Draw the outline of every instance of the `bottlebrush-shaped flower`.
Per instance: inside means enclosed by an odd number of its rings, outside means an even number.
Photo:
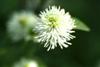
[[[74,38],[76,37],[70,34],[76,31],[73,31],[73,29],[75,26],[74,20],[72,19],[70,14],[67,12],[66,14],[64,9],[60,9],[60,7],[57,8],[56,6],[51,6],[53,7],[50,7],[46,9],[44,10],[46,11],[41,12],[40,17],[40,18],[42,22],[38,22],[36,25],[36,28],[32,30],[34,30],[39,33],[38,34],[35,38],[39,41],[39,42],[44,43],[44,47],[48,47],[47,51],[48,50],[49,51],[51,49],[55,49],[53,48],[57,47],[58,44],[61,48],[62,49],[63,47],[67,48],[69,44],[70,46],[71,44],[69,41]]]

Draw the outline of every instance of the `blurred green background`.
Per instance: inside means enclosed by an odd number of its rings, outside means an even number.
[[[15,62],[20,60],[22,57],[31,58],[39,58],[43,64],[44,63],[47,67],[100,67],[100,29],[100,0],[0,0],[0,67],[12,67],[12,66]],[[72,16],[77,18],[84,22],[87,26],[89,26],[91,30],[90,32],[86,32],[78,30],[74,30],[76,31],[76,33],[72,35],[74,35],[77,37],[71,41],[73,44],[73,45],[67,48],[64,48],[62,51],[59,47],[55,49],[48,52],[46,50],[43,46],[44,45],[37,44],[39,43],[34,43],[30,42],[26,44],[23,44],[24,41],[19,41],[21,42],[14,43],[7,37],[6,24],[9,18],[14,11],[26,10],[30,10],[34,12],[38,15],[40,11],[41,10],[42,10],[49,6],[50,5],[62,6],[61,7],[61,8],[65,8],[66,12],[69,11]]]

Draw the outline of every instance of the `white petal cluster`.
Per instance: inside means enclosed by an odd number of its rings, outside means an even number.
[[[39,67],[37,62],[32,60],[25,59],[21,59],[21,61],[20,61],[16,63],[15,63],[13,67]]]
[[[29,40],[33,37],[29,34],[33,33],[31,32],[34,26],[34,23],[38,22],[37,21],[37,17],[31,12],[23,11],[21,12],[17,12],[12,15],[10,20],[8,22],[7,26],[7,30],[9,34],[10,35],[12,40],[14,41],[18,41],[22,39]]]
[[[53,7],[50,7],[46,9],[44,10],[46,11],[41,12],[40,17],[40,18],[42,21],[43,22],[38,22],[36,25],[35,23],[36,27],[32,30],[36,30],[37,33],[38,31],[38,35],[35,37],[39,42],[44,43],[44,47],[48,47],[48,49],[46,50],[50,51],[48,50],[53,49],[58,45],[62,48],[61,49],[64,47],[66,47],[67,49],[68,45],[72,45],[71,44],[69,41],[74,38],[76,37],[70,34],[74,32],[72,29],[76,26],[75,25],[74,20],[72,19],[70,14],[67,12],[66,14],[64,9],[60,9],[60,7],[57,8],[56,6],[51,6]]]

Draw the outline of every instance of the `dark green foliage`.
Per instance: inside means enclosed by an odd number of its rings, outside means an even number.
[[[12,67],[12,66],[15,62],[20,60],[20,59],[24,57],[27,58],[33,58],[31,59],[37,58],[38,60],[38,57],[41,61],[43,63],[48,67],[97,67],[97,63],[100,62],[100,1],[98,0],[49,0],[33,0],[33,1],[37,3],[37,5],[32,4],[35,6],[28,9],[27,7],[27,3],[25,3],[32,0],[29,0],[0,0],[0,67]],[[46,50],[43,46],[42,44],[37,43],[33,43],[33,41],[31,41],[27,43],[22,40],[23,41],[17,42],[15,43],[11,41],[7,34],[6,28],[6,24],[10,16],[14,11],[27,10],[34,10],[37,15],[39,14],[40,10],[42,10],[49,5],[52,5],[50,4],[54,5],[61,6],[61,8],[65,8],[67,13],[68,10],[73,17],[77,17],[82,21],[88,26],[90,27],[91,31],[89,32],[87,32],[76,30],[76,33],[74,34],[72,34],[76,36],[76,38],[71,41],[73,45],[72,45],[67,48],[64,48],[62,51],[59,47],[53,50],[50,50],[48,53]],[[42,65],[41,67],[43,67]]]

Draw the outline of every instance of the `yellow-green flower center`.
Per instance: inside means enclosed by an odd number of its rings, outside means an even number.
[[[53,22],[52,23],[57,21],[58,20],[54,17],[50,17],[48,18],[49,22]]]
[[[53,27],[54,28],[58,27],[59,25],[59,21],[58,23],[59,19],[57,16],[51,16],[53,15],[47,17],[47,18],[50,23],[49,26]]]
[[[25,67],[29,67],[29,64],[26,64]]]
[[[19,22],[24,28],[26,25],[27,21],[27,17],[22,17],[23,18],[20,18]]]

